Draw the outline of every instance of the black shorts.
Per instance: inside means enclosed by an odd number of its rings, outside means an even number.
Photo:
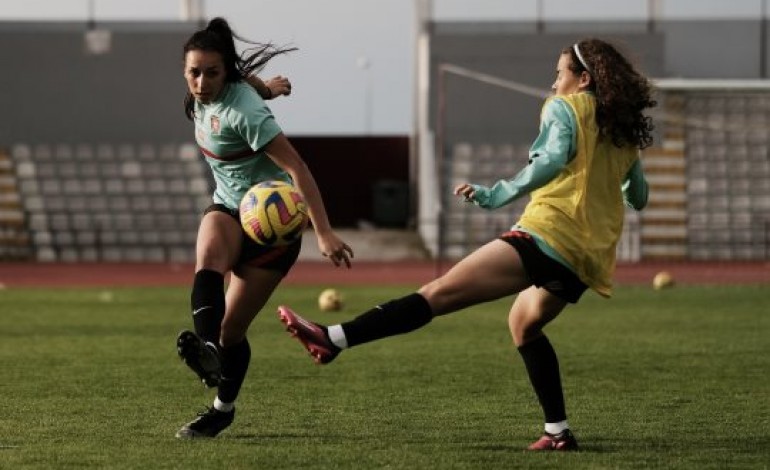
[[[547,255],[540,250],[531,235],[522,231],[513,230],[502,234],[499,238],[513,246],[518,252],[528,276],[535,286],[543,288],[554,295],[570,303],[576,303],[588,286],[579,279],[576,274],[562,264]]]
[[[244,266],[257,267],[280,272],[285,276],[297,260],[301,249],[301,238],[289,245],[271,247],[258,244],[252,239],[242,230],[241,252],[235,266]],[[222,212],[230,215],[237,221],[240,227],[240,220],[238,211],[229,208],[221,204],[213,204],[205,209],[204,215],[213,211]]]

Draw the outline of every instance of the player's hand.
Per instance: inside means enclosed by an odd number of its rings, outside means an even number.
[[[343,263],[347,268],[351,268],[351,260],[354,256],[352,248],[340,239],[333,233],[320,237],[319,235],[319,250],[323,256],[329,258],[336,267],[340,267]]]
[[[453,194],[464,198],[464,201],[469,202],[473,201],[475,195],[475,191],[472,185],[468,183],[464,183],[455,187]]]
[[[278,96],[285,95],[287,96],[291,94],[292,87],[291,83],[288,78],[279,75],[265,81],[265,85],[270,89],[271,93],[271,99],[277,98]]]

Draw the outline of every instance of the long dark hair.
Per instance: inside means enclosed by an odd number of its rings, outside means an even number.
[[[220,53],[223,59],[225,70],[225,81],[230,83],[243,80],[253,73],[261,70],[274,56],[297,50],[297,48],[280,48],[270,43],[259,43],[248,40],[234,33],[226,20],[220,17],[211,19],[205,28],[194,33],[186,42],[183,49],[183,60],[187,53],[192,50],[214,51]],[[194,98],[188,90],[184,99],[184,106],[185,114],[191,121],[194,116]],[[242,54],[238,54],[235,45],[235,39],[250,45]]]
[[[581,57],[577,56],[574,45],[564,49],[562,54],[571,54],[572,62],[571,70],[577,75],[586,70],[592,77],[590,89],[595,93],[597,101],[596,120],[602,136],[610,139],[615,146],[621,147],[630,145],[643,149],[651,145],[654,126],[651,117],[643,115],[643,110],[658,105],[652,98],[652,86],[649,80],[635,69],[627,59],[612,45],[599,39],[589,38],[576,43]]]

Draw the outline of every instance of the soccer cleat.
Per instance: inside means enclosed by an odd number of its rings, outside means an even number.
[[[234,419],[235,410],[228,412],[224,412],[217,410],[212,406],[206,410],[199,413],[197,418],[185,425],[176,432],[176,438],[184,439],[205,438],[212,438],[231,425]]]
[[[179,356],[190,369],[194,371],[205,385],[210,388],[218,386],[221,379],[221,363],[216,348],[209,344],[203,342],[200,337],[191,331],[185,330],[178,335],[177,342],[177,351]]]
[[[326,364],[334,360],[341,350],[329,340],[326,333],[322,327],[303,318],[295,313],[287,307],[283,306],[279,306],[278,311],[279,318],[286,326],[291,335],[300,341],[313,358],[317,364]]]
[[[574,436],[569,429],[567,429],[556,435],[546,433],[539,439],[528,447],[528,450],[543,451],[573,451],[578,450],[578,443]]]

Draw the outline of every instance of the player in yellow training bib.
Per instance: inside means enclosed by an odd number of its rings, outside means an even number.
[[[611,45],[599,39],[585,39],[563,49],[559,54],[552,97],[545,102],[540,118],[540,131],[529,151],[529,165],[509,180],[501,180],[490,187],[466,182],[455,187],[454,194],[485,209],[497,209],[526,194],[532,197],[519,221],[507,232],[462,259],[444,275],[420,288],[416,293],[380,305],[347,322],[327,327],[310,322],[285,307],[279,307],[279,317],[319,364],[331,362],[344,349],[390,336],[409,332],[428,324],[432,319],[480,303],[518,294],[508,314],[509,328],[544,413],[545,433],[527,448],[534,450],[576,450],[578,445],[567,421],[557,356],[542,329],[570,303],[576,303],[588,287],[605,297],[611,295],[611,280],[615,265],[615,249],[623,227],[624,204],[640,211],[646,204],[648,189],[637,152],[651,144],[652,121],[642,113],[653,105],[651,84]]]

